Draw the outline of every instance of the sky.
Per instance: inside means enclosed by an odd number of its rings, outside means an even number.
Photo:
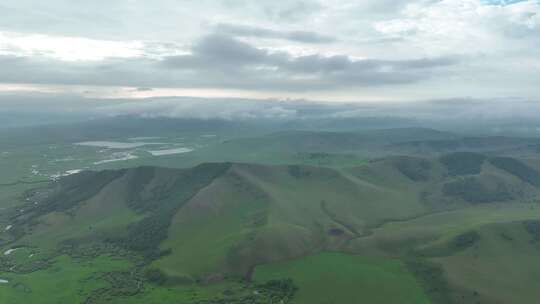
[[[491,100],[528,103],[540,99],[540,55],[540,2],[536,0],[354,0],[197,0],[114,0],[73,1],[69,0],[1,0],[0,5],[0,103],[23,103],[27,98],[33,101],[44,95],[42,105],[55,101],[65,105],[66,98],[74,103],[99,100],[99,106],[116,107],[115,100],[179,97],[233,99],[325,101],[363,103],[408,102],[422,100]],[[186,98],[178,98],[178,103],[185,102]]]

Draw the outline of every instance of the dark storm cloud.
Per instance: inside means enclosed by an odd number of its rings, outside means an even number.
[[[315,44],[335,42],[337,39],[333,37],[309,31],[280,31],[254,26],[221,23],[215,26],[217,33],[229,34],[233,36],[248,37],[289,40],[289,41]]]

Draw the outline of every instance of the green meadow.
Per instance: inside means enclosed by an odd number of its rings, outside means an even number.
[[[281,278],[291,278],[299,288],[297,295],[291,303],[306,304],[347,303],[355,304],[359,303],[390,304],[394,303],[407,304],[427,304],[431,302],[424,292],[414,275],[410,273],[404,263],[399,260],[349,255],[340,253],[323,253],[284,262],[279,262],[256,267],[253,280],[266,281]]]
[[[51,267],[26,274],[16,274],[0,272],[0,277],[10,282],[5,284],[0,284],[0,303],[41,303],[46,304],[69,303],[83,303],[91,293],[101,288],[107,288],[111,287],[110,283],[104,278],[104,274],[108,272],[121,271],[128,271],[132,266],[128,261],[116,258],[102,256],[92,260],[83,262],[74,260],[66,256],[61,256],[53,259]]]

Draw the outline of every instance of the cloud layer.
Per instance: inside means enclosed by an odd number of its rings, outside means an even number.
[[[106,93],[113,87],[169,88],[219,90],[240,90],[270,96],[280,95],[301,96],[316,100],[322,98],[343,100],[452,98],[464,96],[478,98],[519,96],[528,99],[540,98],[537,88],[540,77],[540,60],[536,53],[540,43],[540,3],[536,0],[514,1],[482,0],[359,0],[327,0],[257,1],[237,0],[215,1],[159,0],[150,2],[139,0],[96,1],[77,3],[67,0],[53,0],[42,3],[30,0],[4,0],[0,7],[0,84],[5,88],[21,84],[48,86],[101,86]]]
[[[0,82],[11,83],[25,83],[118,86],[200,88],[229,88],[255,90],[282,90],[289,91],[306,90],[317,91],[354,86],[359,87],[414,83],[431,77],[436,73],[458,63],[458,57],[420,58],[403,60],[354,59],[346,55],[323,56],[318,54],[296,56],[284,51],[274,51],[256,47],[225,34],[213,34],[204,37],[195,43],[185,55],[166,56],[159,59],[145,57],[129,58],[116,58],[98,61],[64,61],[52,58],[5,55],[0,57],[0,63],[3,68],[0,72]]]

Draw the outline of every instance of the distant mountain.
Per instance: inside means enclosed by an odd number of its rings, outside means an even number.
[[[258,135],[266,131],[266,127],[262,125],[252,126],[245,123],[214,119],[212,120],[195,119],[157,118],[146,118],[130,116],[117,116],[119,117],[103,118],[74,123],[52,124],[0,130],[0,144],[10,145],[25,144],[48,144],[69,143],[82,141],[125,138],[132,137],[157,136],[176,136],[184,134],[205,134],[209,133],[232,136]]]
[[[375,158],[394,155],[423,156],[429,155],[434,156],[455,152],[470,152],[489,153],[493,155],[515,155],[524,157],[538,154],[540,143],[540,139],[534,138],[492,137],[466,137],[448,132],[422,128],[401,128],[397,129],[365,130],[360,132],[299,131],[283,131],[255,137],[235,138],[225,141],[219,145],[208,147],[197,152],[200,159],[215,161],[222,161],[276,163],[284,164],[291,163],[297,163],[296,156],[300,154],[311,153],[327,154],[330,158],[339,155],[353,155],[359,158]]]
[[[357,154],[364,157],[373,156],[379,156],[386,150],[389,145],[414,141],[445,140],[453,140],[459,138],[456,134],[429,129],[413,128],[370,130],[359,132],[300,131],[283,131],[255,137],[235,138],[228,140],[217,146],[212,146],[198,152],[202,157],[206,156],[212,160],[218,160],[217,156],[211,157],[215,154],[222,156],[229,157],[222,160],[265,162],[272,160],[277,156],[289,156],[303,153]]]
[[[480,152],[486,152],[498,154],[508,154],[508,150],[522,149],[532,147],[536,148],[540,143],[540,139],[536,138],[504,137],[502,136],[489,136],[485,137],[463,137],[451,139],[425,140],[416,140],[392,144],[389,149],[397,152],[397,153],[418,155],[427,154],[440,154],[459,151]]]

